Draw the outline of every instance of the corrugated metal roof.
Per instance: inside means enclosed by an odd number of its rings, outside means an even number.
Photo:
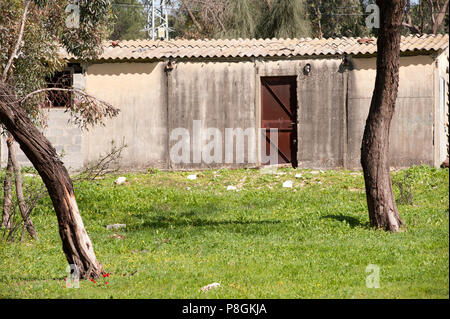
[[[297,56],[331,55],[348,54],[375,54],[377,49],[376,38],[345,38],[313,39],[309,38],[295,39],[256,39],[208,40],[143,40],[121,41],[109,41],[104,43],[104,50],[98,59],[105,60],[163,59],[168,58],[223,58],[256,57]],[[401,51],[405,52],[439,50],[447,48],[449,41],[449,35],[442,35],[402,36]]]

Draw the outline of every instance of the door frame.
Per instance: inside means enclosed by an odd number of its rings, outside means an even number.
[[[298,166],[299,160],[298,156],[299,152],[299,126],[300,106],[299,91],[300,65],[301,60],[295,61],[291,60],[281,61],[265,61],[262,59],[255,59],[255,110],[256,144],[256,164],[258,167],[262,167],[261,156],[261,131],[262,109],[261,82],[261,78],[273,76],[278,77],[288,76],[297,78],[297,85],[296,89],[297,95],[297,117],[296,121],[297,131],[297,144],[296,161]],[[285,166],[287,164],[281,164],[281,166]]]

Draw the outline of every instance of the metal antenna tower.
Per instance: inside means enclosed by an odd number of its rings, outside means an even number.
[[[168,40],[170,31],[168,20],[168,11],[167,0],[145,0],[144,4],[147,15],[147,22],[146,27],[144,30],[148,32],[148,38],[154,40],[159,39],[163,39]]]

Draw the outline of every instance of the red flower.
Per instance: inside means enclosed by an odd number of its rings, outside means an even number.
[[[105,284],[107,285],[108,283],[106,280]]]

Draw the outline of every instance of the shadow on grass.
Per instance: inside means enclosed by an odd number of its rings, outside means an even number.
[[[143,223],[135,227],[131,227],[130,230],[138,230],[144,228],[149,228],[153,229],[175,227],[199,227],[236,226],[260,226],[268,224],[279,224],[283,222],[279,220],[255,220],[250,212],[248,217],[244,215],[230,217],[222,213],[230,208],[225,205],[220,205],[207,203],[203,205],[199,205],[195,208],[183,211],[167,210],[163,213],[157,207],[153,207],[152,212],[157,214],[140,214],[135,216],[138,218],[143,219]]]
[[[332,219],[336,220],[340,222],[345,222],[349,224],[351,228],[354,228],[359,227],[368,229],[371,227],[370,226],[369,222],[363,222],[363,223],[358,219],[354,217],[350,216],[342,215],[329,215],[321,217],[321,219]]]
[[[149,220],[144,222],[139,228],[167,228],[171,226],[180,227],[190,226],[199,227],[212,227],[224,225],[249,225],[278,224],[282,222],[279,220],[260,220],[262,221],[254,220],[239,219],[231,220],[217,220],[207,219],[196,217],[192,218],[183,218],[178,215],[177,217],[165,216],[154,216]]]

